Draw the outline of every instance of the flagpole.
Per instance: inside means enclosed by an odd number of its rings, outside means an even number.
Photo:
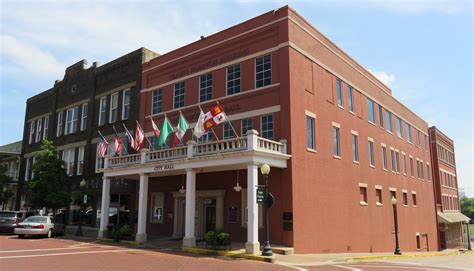
[[[146,135],[144,131],[138,121],[136,119],[136,122],[138,126],[141,130],[144,136],[148,142],[150,147],[151,147],[152,150],[154,150],[154,149],[150,141]]]
[[[99,129],[98,131],[99,135],[106,141],[107,141],[100,131]]]
[[[113,129],[115,133],[116,137],[118,137],[118,133],[114,125],[112,125]],[[128,150],[125,148],[124,147],[122,142],[122,149],[124,149],[126,153],[126,155],[129,155]]]
[[[125,124],[125,123],[122,122],[122,124],[124,128],[126,130],[126,134],[127,138],[129,134],[130,136],[133,141],[134,140],[133,137],[133,136],[127,128]],[[130,140],[129,144],[130,142],[130,147],[132,143]],[[127,153],[128,155],[128,150]],[[133,150],[133,147],[132,148]]]
[[[179,110],[180,116],[181,118],[181,115],[186,121],[187,123],[187,120],[183,117],[185,116],[182,116],[182,112],[183,111]],[[184,147],[184,144],[181,138],[180,140],[179,138],[179,140]],[[178,119],[178,127],[179,125],[179,117]],[[183,138],[184,138],[185,133],[184,135],[183,133]],[[175,133],[176,135],[176,130]],[[188,125],[189,127],[189,124]],[[186,131],[185,132],[186,134]]]
[[[216,134],[212,127],[210,128],[212,132],[217,140],[218,142],[219,140],[219,139]],[[202,112],[202,109],[199,103],[198,105],[199,107]]]
[[[221,111],[224,113],[227,123],[230,125],[234,133],[237,138],[239,137],[234,128],[232,124],[227,116],[227,113],[226,115],[225,110]],[[219,101],[216,101],[217,104],[220,105]]]

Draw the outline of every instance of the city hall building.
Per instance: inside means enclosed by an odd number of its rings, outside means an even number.
[[[396,198],[398,217],[400,245],[402,251],[438,250],[437,218],[431,170],[427,123],[394,97],[391,90],[292,9],[286,6],[254,18],[143,63],[140,97],[139,121],[152,145],[141,152],[104,159],[102,195],[109,195],[111,185],[122,179],[135,180],[137,216],[136,239],[141,242],[152,236],[183,238],[183,246],[194,246],[210,230],[221,229],[229,233],[232,242],[244,242],[247,253],[258,253],[263,240],[263,221],[262,206],[256,202],[256,187],[264,182],[259,168],[264,164],[270,165],[269,188],[275,199],[270,210],[270,243],[292,247],[296,253],[391,252],[395,248],[392,198]],[[152,120],[161,128],[165,115],[175,127],[181,113],[194,127],[201,109],[206,112],[218,103],[223,107],[230,123],[221,124],[200,138],[193,138],[192,130],[188,130],[182,143],[175,147],[160,148],[153,137]],[[105,235],[109,214],[109,196],[101,196],[101,219],[99,235]]]

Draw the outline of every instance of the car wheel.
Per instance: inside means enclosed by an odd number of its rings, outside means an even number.
[[[25,235],[21,234],[17,236],[21,239],[25,238],[24,237],[24,236]]]
[[[52,229],[50,229],[47,234],[47,238],[51,238],[52,236]]]

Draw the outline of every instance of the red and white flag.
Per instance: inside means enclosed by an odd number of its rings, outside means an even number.
[[[135,144],[134,148],[136,151],[140,151],[140,149],[144,140],[145,136],[143,131],[140,126],[137,120],[137,124],[135,132]]]
[[[152,126],[154,133],[155,137],[158,138],[159,138],[160,132],[159,128],[157,126],[153,120],[152,118],[151,120]]]
[[[204,121],[204,129],[207,130],[227,120],[226,115],[223,109],[220,105],[220,104],[215,105],[210,111],[205,114]]]
[[[115,154],[115,155],[119,156],[121,154],[122,146],[123,146],[122,142],[122,138],[117,136],[116,134],[114,137]]]
[[[106,139],[102,136],[101,136],[98,144],[97,145],[97,152],[100,157],[104,158],[107,153],[108,146],[109,144]]]

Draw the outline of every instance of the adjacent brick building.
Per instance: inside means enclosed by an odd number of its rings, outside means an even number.
[[[262,176],[257,169],[264,163],[270,164],[269,188],[276,200],[270,211],[270,234],[272,243],[294,247],[296,253],[367,252],[389,252],[394,250],[394,225],[391,198],[397,198],[400,242],[402,251],[438,250],[438,238],[428,138],[428,124],[394,97],[391,90],[292,9],[288,7],[282,7],[155,58],[143,66],[140,115],[139,120],[153,142],[151,118],[160,126],[166,115],[175,126],[181,111],[193,128],[201,108],[206,111],[219,102],[224,108],[237,134],[226,124],[214,128],[217,138],[210,133],[199,139],[193,138],[189,131],[184,138],[185,145],[167,149],[145,150],[139,154],[105,159],[103,194],[110,192],[109,186],[124,176],[137,180],[138,210],[137,240],[146,240],[148,235],[183,237],[183,246],[194,246],[196,240],[202,239],[206,231],[220,228],[230,233],[232,241],[245,241],[247,253],[257,253],[263,237],[260,208],[255,202],[255,185],[262,184]],[[108,216],[103,215],[100,234],[104,234]],[[107,212],[107,202],[103,201],[102,213]]]

